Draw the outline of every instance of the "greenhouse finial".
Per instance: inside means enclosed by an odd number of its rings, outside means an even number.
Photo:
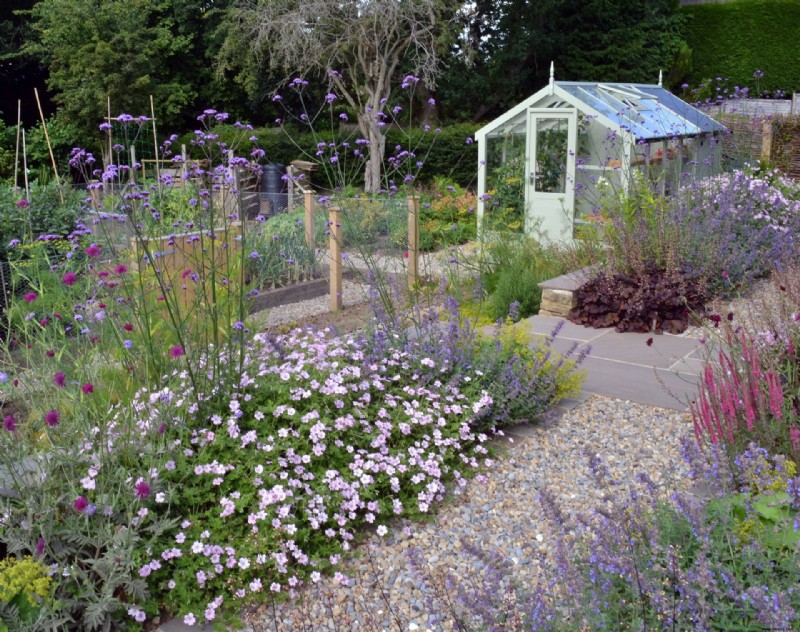
[[[551,61],[550,68],[550,72],[549,85],[551,89],[551,94],[552,94],[554,86],[555,81],[554,76],[554,63],[555,62]]]
[[[659,87],[663,87],[663,73],[661,69],[659,71],[659,76],[658,85]]]

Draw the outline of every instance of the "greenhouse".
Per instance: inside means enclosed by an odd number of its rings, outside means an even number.
[[[717,173],[721,162],[720,135],[727,131],[725,127],[659,85],[554,81],[552,66],[550,81],[547,86],[479,130],[475,135],[479,153],[479,191],[478,220],[481,227],[512,229],[552,241],[571,239],[585,222],[603,221],[606,217],[604,210],[614,197],[629,190],[633,181],[648,179],[663,193],[668,193],[679,185]]]

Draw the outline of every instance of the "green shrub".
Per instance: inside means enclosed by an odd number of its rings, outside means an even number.
[[[477,234],[477,216],[476,211],[477,199],[474,193],[465,190],[451,180],[436,177],[432,195],[422,203],[420,213],[420,248],[424,250],[433,250],[443,247],[461,244],[474,239]]]
[[[554,252],[555,247],[544,247],[534,240],[511,234],[500,238],[489,245],[488,268],[484,275],[484,285],[489,298],[490,315],[493,319],[504,318],[509,312],[513,303],[518,303],[519,317],[523,318],[538,312],[541,301],[541,290],[537,284],[566,272]]]

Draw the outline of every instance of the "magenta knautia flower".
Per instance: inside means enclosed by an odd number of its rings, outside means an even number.
[[[14,432],[16,429],[16,420],[13,415],[8,415],[4,418],[3,425],[4,429],[9,432]]]
[[[140,499],[146,499],[150,496],[151,490],[150,485],[141,479],[136,482],[134,489],[135,489],[135,495]]]
[[[183,346],[179,345],[172,346],[169,351],[170,358],[178,358],[186,354],[185,353]]]
[[[94,243],[85,248],[85,253],[90,257],[96,257],[101,253],[101,249],[98,245]]]
[[[29,292],[24,295],[24,299],[26,302],[31,303],[37,300],[38,296],[39,295],[35,292]]]
[[[117,275],[121,275],[125,274],[128,270],[128,266],[122,264],[117,266],[116,266],[115,270],[114,270]]]
[[[54,382],[58,387],[63,388],[66,382],[66,376],[63,371],[59,371],[54,374],[53,379]]]
[[[60,413],[56,410],[51,410],[46,413],[45,418],[45,423],[51,427],[55,427],[59,425],[60,421]]]
[[[123,324],[123,329],[126,331],[132,331],[134,327],[133,326],[131,323],[127,323]]]
[[[94,387],[92,383],[85,383],[82,387],[82,392],[85,394],[90,394],[94,392]]]
[[[87,499],[83,496],[78,496],[75,500],[73,505],[75,509],[80,512],[84,512],[89,504]]]
[[[46,543],[44,539],[43,538],[39,538],[37,543],[36,550],[36,557],[41,557],[44,551]]]
[[[69,271],[63,275],[62,280],[65,286],[70,286],[74,285],[77,280],[77,276],[73,272]]]

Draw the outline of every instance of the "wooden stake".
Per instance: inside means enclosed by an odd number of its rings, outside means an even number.
[[[16,133],[15,165],[14,166],[14,186],[15,192],[18,187],[18,167],[19,159],[20,139],[21,117],[21,100],[18,100],[18,119]]]
[[[314,252],[316,248],[315,214],[315,201],[314,194],[311,190],[304,193],[305,221],[305,237],[307,245],[310,251]]]
[[[341,209],[334,207],[329,208],[330,238],[329,244],[330,250],[330,270],[329,274],[330,312],[339,312],[343,307],[343,299],[342,292],[343,288],[342,277],[342,252],[343,230],[341,220]]]
[[[408,208],[408,268],[407,272],[409,289],[413,288],[418,282],[419,278],[419,202],[420,200],[418,196],[408,196],[407,200]]]
[[[107,118],[106,120],[109,126],[107,133],[108,142],[107,146],[106,165],[105,165],[107,172],[113,163],[112,136],[111,106],[110,95],[107,98]],[[109,193],[113,184],[107,180],[103,180],[103,189],[105,193]]]
[[[23,159],[23,172],[26,195],[26,200],[30,203],[30,194],[28,177],[27,160],[26,140],[25,135],[25,131],[22,127],[22,137]]]
[[[159,152],[157,138],[157,132],[155,115],[154,110],[154,103],[153,96],[150,94],[150,100],[151,116],[153,131],[153,140],[154,144],[156,173],[159,190],[160,192],[162,188],[159,161]]]
[[[129,174],[130,176],[129,181],[131,184],[135,184],[136,178],[135,174],[136,154],[135,145],[131,143],[129,150],[129,159],[130,163],[129,168]]]
[[[34,91],[46,141],[47,143],[56,180],[59,186],[59,194],[61,203],[64,204],[65,202],[62,185],[58,172],[56,163],[45,120],[38,93],[38,89],[34,87]]]

